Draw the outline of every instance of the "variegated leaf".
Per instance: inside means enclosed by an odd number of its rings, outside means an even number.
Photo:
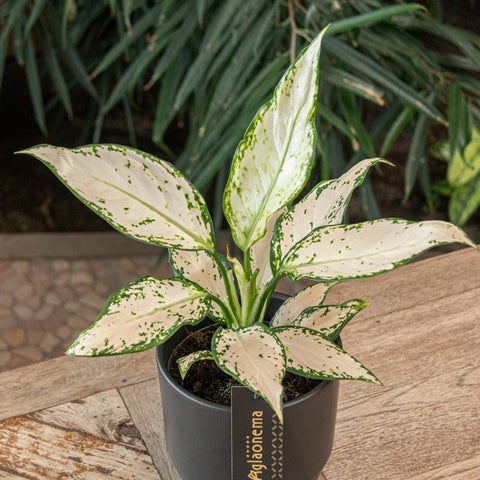
[[[208,312],[210,300],[207,292],[187,280],[175,278],[160,280],[147,276],[130,283],[120,289],[111,296],[96,320],[90,327],[83,331],[74,343],[68,350],[67,354],[77,356],[93,356],[118,354],[135,352],[145,350],[164,342],[182,325],[198,323],[204,319]]]
[[[273,250],[275,255],[274,264],[278,266],[291,248],[313,230],[322,226],[338,224],[342,223],[344,213],[354,189],[361,185],[370,167],[380,162],[389,163],[377,158],[361,161],[337,179],[329,180],[319,184],[303,199],[282,216],[275,229]]]
[[[227,295],[225,285],[218,266],[212,257],[207,251],[203,250],[192,251],[188,250],[170,249],[170,262],[176,274],[193,282],[200,286],[213,296],[225,303],[227,302]],[[223,321],[223,314],[221,309],[217,303],[212,300],[209,317]]]
[[[193,364],[199,361],[208,360],[214,360],[211,351],[207,350],[200,350],[202,351],[197,351],[185,356],[178,359],[177,362],[179,369],[180,374],[182,379],[184,379],[188,372],[188,371]]]
[[[265,235],[255,243],[252,246],[250,250],[251,263],[252,271],[258,271],[256,282],[257,288],[260,289],[264,286],[271,280],[273,276],[270,262],[271,242],[275,223],[278,218],[285,210],[284,208],[273,214],[267,222],[267,230]]]
[[[287,71],[277,86],[272,100],[261,108],[247,130],[235,153],[231,170],[224,194],[224,213],[231,227],[233,237],[237,245],[245,251],[265,234],[268,218],[296,197],[303,187],[310,173],[314,150],[315,132],[314,122],[318,82],[318,60],[322,33],[299,55],[295,62]]]
[[[279,307],[270,323],[272,327],[275,327],[291,325],[303,311],[310,307],[318,306],[322,304],[330,288],[335,283],[331,282],[332,283],[318,283],[307,287],[290,297]]]
[[[236,379],[242,384],[263,397],[271,406],[280,419],[282,419],[282,381],[285,374],[285,355],[282,345],[270,329],[262,324],[256,324],[250,327],[235,330],[219,328],[214,335],[212,341],[212,352],[216,362],[220,368]]]
[[[299,315],[292,325],[299,326],[313,330],[318,331],[331,338],[336,339],[345,326],[357,313],[365,308],[370,304],[366,301],[354,299],[346,302],[340,305],[328,305],[308,308]]]
[[[74,194],[95,212],[123,234],[147,243],[176,248],[214,250],[214,240],[212,223],[204,199],[188,180],[172,165],[155,157],[131,148],[115,145],[92,145],[70,150],[65,148],[46,145],[41,145],[21,152],[33,155],[51,169]]]
[[[293,279],[304,277],[325,281],[332,280],[342,280],[370,276],[390,270],[405,263],[428,248],[447,243],[457,242],[476,247],[462,230],[452,224],[441,221],[412,222],[398,219],[382,219],[358,224],[321,227],[315,230],[290,250],[281,268],[283,272]]]
[[[278,337],[285,347],[287,358],[287,370],[302,376],[319,379],[332,380],[342,380],[346,379],[359,380],[375,383],[382,383],[366,367],[340,348],[330,339],[321,333],[302,327],[291,326],[279,328],[276,332]]]

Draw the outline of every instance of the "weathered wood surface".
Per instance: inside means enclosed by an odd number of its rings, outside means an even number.
[[[153,350],[137,354],[96,358],[62,357],[21,368],[21,370],[12,370],[0,374],[0,420],[56,405],[90,395],[103,390],[114,388],[119,386],[133,384],[156,377],[156,368]]]
[[[478,480],[480,476],[480,255],[472,250],[465,250],[418,262],[382,276],[338,285],[329,295],[333,302],[362,297],[373,303],[353,320],[343,335],[344,347],[374,371],[385,384],[381,387],[352,382],[342,382],[334,451],[320,480]],[[0,479],[140,479],[180,480],[165,451],[160,399],[153,353],[101,359],[62,358],[0,374],[0,452]]]

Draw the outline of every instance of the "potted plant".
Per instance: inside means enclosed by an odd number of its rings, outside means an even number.
[[[315,110],[317,95],[321,38],[320,34],[299,56],[280,81],[271,100],[258,111],[235,153],[223,200],[223,209],[236,245],[243,253],[243,262],[228,253],[224,256],[217,252],[211,218],[203,198],[185,176],[169,163],[134,149],[116,145],[92,145],[70,150],[65,148],[42,145],[24,150],[44,162],[76,196],[118,230],[134,239],[168,248],[175,277],[160,280],[149,276],[130,282],[111,296],[95,322],[79,336],[67,352],[71,355],[92,356],[131,353],[157,346],[178,335],[182,326],[199,324],[208,316],[216,326],[210,346],[178,360],[183,377],[197,361],[208,361],[266,400],[281,421],[289,405],[283,409],[282,380],[287,372],[324,381],[348,379],[379,383],[374,374],[334,343],[345,324],[368,303],[353,299],[340,305],[324,305],[325,295],[335,282],[378,274],[399,266],[427,248],[451,241],[475,246],[459,228],[442,221],[414,222],[398,219],[384,219],[349,225],[341,223],[352,192],[363,180],[369,168],[385,161],[371,158],[360,162],[339,178],[319,183],[297,203],[291,204],[305,187],[312,166],[315,138]],[[279,280],[285,276],[295,281],[305,277],[316,282],[284,302],[270,303]],[[225,472],[202,474],[196,460],[189,459],[196,469],[196,478],[226,479]],[[297,464],[285,478],[314,479],[321,471],[301,474]],[[207,403],[190,394],[190,403],[200,405]],[[289,456],[289,441],[285,439],[285,456]],[[165,349],[159,355],[159,364],[165,361]],[[183,451],[175,451],[175,457],[185,456]],[[326,390],[327,382],[314,390]],[[324,458],[316,468],[323,468]]]

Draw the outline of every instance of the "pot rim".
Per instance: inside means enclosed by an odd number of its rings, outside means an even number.
[[[218,409],[227,412],[231,410],[231,406],[218,404],[209,400],[204,399],[192,393],[176,382],[170,375],[167,368],[167,363],[164,359],[164,349],[165,345],[161,344],[156,347],[156,360],[157,366],[169,386],[185,397],[189,397],[190,400],[207,408]],[[307,393],[303,394],[298,397],[283,404],[283,409],[287,409],[293,407],[299,403],[304,401],[317,394],[319,391],[329,387],[338,380],[321,380],[320,384],[315,387]]]

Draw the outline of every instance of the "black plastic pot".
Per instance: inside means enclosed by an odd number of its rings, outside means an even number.
[[[172,351],[186,336],[185,331],[180,330],[165,343],[157,348],[157,364],[159,371],[167,449],[179,473],[183,480],[229,480],[231,473],[230,459],[231,411],[230,407],[216,404],[193,395],[175,382],[168,373],[168,364]],[[284,453],[283,480],[316,480],[330,455],[333,443],[338,395],[338,382],[323,381],[315,388],[306,394],[284,405]],[[267,319],[270,318],[286,297],[281,295],[274,295],[267,311]]]

